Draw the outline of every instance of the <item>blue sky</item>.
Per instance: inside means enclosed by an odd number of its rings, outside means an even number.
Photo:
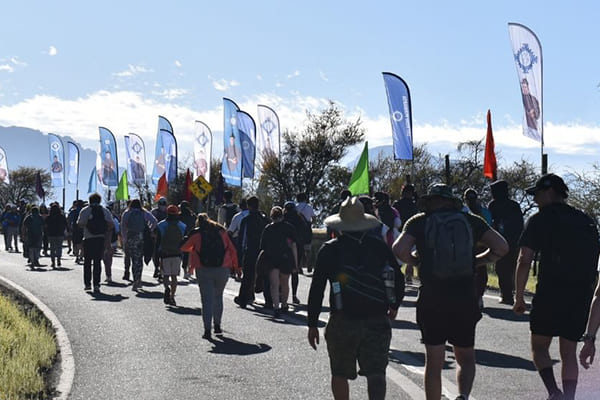
[[[518,21],[534,30],[542,42],[544,62],[544,109],[546,144],[550,159],[580,169],[594,161],[600,147],[600,59],[596,43],[600,35],[600,6],[592,1],[561,2],[555,1],[450,2],[440,1],[346,1],[168,2],[144,1],[116,2],[11,2],[3,6],[4,19],[0,29],[0,126],[16,125],[72,136],[91,149],[98,137],[98,125],[112,129],[121,145],[123,135],[133,131],[145,138],[150,161],[159,114],[170,118],[181,146],[191,143],[194,119],[204,120],[217,135],[222,131],[222,97],[230,97],[256,118],[256,104],[268,104],[278,111],[283,129],[301,127],[307,109],[316,113],[330,98],[342,105],[348,117],[362,117],[371,146],[392,143],[381,71],[390,71],[402,76],[411,87],[415,142],[429,142],[436,151],[449,152],[458,141],[485,136],[484,115],[491,108],[497,148],[508,160],[523,155],[538,163],[539,143],[521,136],[522,104],[506,24]],[[217,157],[223,149],[218,143],[213,153]]]

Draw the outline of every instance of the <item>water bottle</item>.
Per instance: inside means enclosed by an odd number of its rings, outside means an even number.
[[[396,300],[395,287],[395,273],[393,268],[388,264],[386,264],[383,269],[382,277],[384,282],[386,298],[389,304],[395,304]]]
[[[343,306],[342,301],[341,286],[339,282],[337,281],[332,281],[331,286],[331,287],[333,294],[334,306],[337,311],[341,311]]]

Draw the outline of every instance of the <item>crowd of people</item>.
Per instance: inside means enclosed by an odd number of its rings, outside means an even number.
[[[510,199],[508,183],[502,180],[490,184],[492,200],[486,207],[475,189],[469,189],[459,198],[448,185],[434,184],[418,199],[413,185],[404,185],[400,199],[393,201],[385,191],[353,198],[348,190],[341,193],[340,202],[325,220],[328,238],[314,258],[312,254],[314,211],[305,192],[264,214],[255,195],[234,203],[232,192],[225,192],[223,205],[219,207],[216,221],[203,213],[196,215],[186,200],[177,205],[160,198],[152,210],[145,209],[139,199],[130,200],[121,215],[111,203],[102,207],[100,194],[90,194],[88,203],[76,200],[66,216],[57,202],[46,206],[8,205],[0,217],[5,238],[5,251],[19,252],[19,236],[30,268],[40,267],[40,253],[51,257],[51,268],[60,268],[64,239],[76,262],[83,264],[84,291],[100,292],[103,263],[107,283],[112,282],[112,258],[121,242],[125,269],[122,279],[130,281],[132,290],[141,290],[143,264],[154,263],[154,277],[164,284],[164,304],[175,308],[178,278],[196,279],[200,290],[205,340],[222,334],[223,292],[231,276],[241,282],[234,302],[243,309],[256,304],[256,294],[263,293],[263,307],[278,319],[298,303],[298,274],[313,272],[308,301],[308,343],[316,350],[321,336],[317,327],[328,285],[330,314],[325,333],[331,369],[331,388],[335,399],[348,399],[349,381],[360,375],[366,376],[369,400],[386,398],[386,370],[391,340],[391,321],[395,319],[405,293],[405,285],[415,282],[414,269],[418,271],[419,293],[415,315],[425,347],[425,398],[441,400],[441,377],[447,343],[452,345],[457,367],[458,400],[468,399],[475,379],[475,331],[482,314],[489,265],[494,265],[499,280],[500,302],[512,306],[515,313],[522,314],[527,310],[524,295],[531,265],[537,264],[537,286],[530,314],[532,358],[550,399],[574,399],[578,380],[577,341],[584,341],[578,360],[587,369],[595,357],[595,336],[600,325],[600,284],[596,286],[598,274],[599,237],[595,221],[567,203],[568,189],[561,177],[548,173],[527,190],[540,209],[525,222],[519,204]],[[549,349],[553,337],[559,337],[562,390],[554,377]]]

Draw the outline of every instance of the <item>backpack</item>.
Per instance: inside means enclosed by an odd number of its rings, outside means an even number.
[[[202,265],[208,267],[221,267],[223,263],[225,255],[225,247],[221,236],[219,230],[212,228],[206,230],[200,231],[201,237],[201,248],[198,254]]]
[[[143,211],[139,210],[134,210],[129,214],[127,226],[127,231],[130,233],[142,233],[146,225],[144,220]]]
[[[106,233],[107,229],[107,223],[104,216],[103,207],[99,205],[91,205],[91,213],[88,219],[86,226],[90,233],[94,235],[100,235]]]
[[[176,256],[181,254],[180,247],[184,237],[184,235],[178,224],[180,221],[168,221],[165,229],[163,234],[161,231],[160,249],[163,256]]]
[[[567,285],[587,284],[594,285],[596,279],[600,249],[600,240],[597,226],[593,219],[578,209],[569,206],[555,209],[553,213],[556,222],[552,224],[548,246],[549,251],[547,255],[542,253],[541,269],[540,274],[550,273],[559,281]]]
[[[221,206],[225,209],[225,224],[227,228],[230,224],[233,217],[236,213],[238,208],[236,204],[231,204],[233,205],[225,205]]]
[[[425,243],[426,251],[422,258],[425,268],[431,272],[431,276],[435,279],[443,280],[453,278],[461,278],[472,277],[474,273],[473,264],[473,246],[474,242],[471,226],[464,213],[457,211],[435,212],[427,216],[425,227]]]

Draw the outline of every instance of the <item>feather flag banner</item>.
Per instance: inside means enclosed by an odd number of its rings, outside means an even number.
[[[212,133],[209,127],[201,121],[195,121],[195,130],[194,153],[194,160],[193,164],[194,170],[194,179],[200,176],[204,177],[208,181],[210,181],[210,171],[212,155]]]
[[[399,160],[413,160],[412,113],[410,94],[408,86],[404,80],[395,74],[384,72],[383,75],[387,96],[393,137],[394,159]]]
[[[53,187],[64,187],[64,148],[61,140],[58,136],[53,134],[48,135],[49,144],[50,166],[51,178],[51,182]]]
[[[224,98],[224,131],[223,135],[224,145],[222,165],[222,174],[226,184],[234,186],[242,186],[242,156],[240,136],[237,127],[237,112],[240,110],[236,103],[229,99]]]

